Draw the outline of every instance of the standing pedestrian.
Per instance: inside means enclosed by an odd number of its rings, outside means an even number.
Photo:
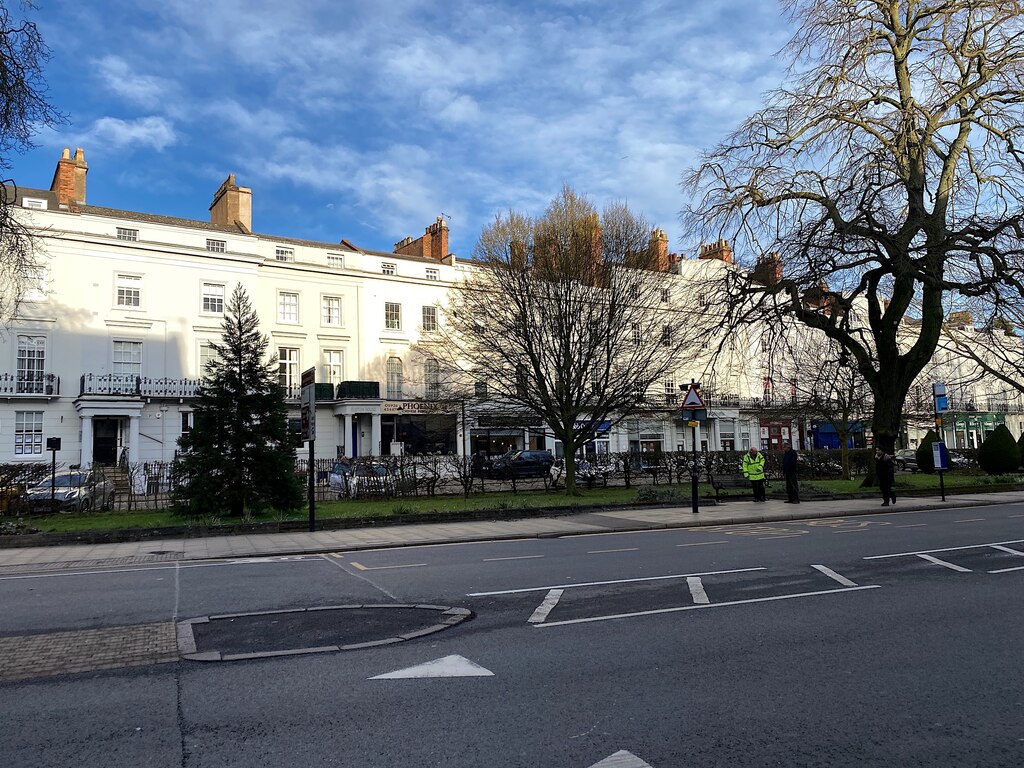
[[[887,454],[879,448],[876,448],[875,454],[876,464],[876,471],[883,499],[882,506],[888,506],[896,503],[896,499],[893,487],[895,475],[894,459],[891,455]]]
[[[787,441],[784,445],[784,451],[782,461],[782,470],[785,480],[787,499],[785,503],[799,504],[799,487],[797,474],[798,470],[798,456],[797,451]]]
[[[745,477],[751,481],[754,499],[755,502],[766,502],[765,487],[765,456],[759,452],[756,447],[751,446],[748,453],[743,456],[742,465],[742,470]]]

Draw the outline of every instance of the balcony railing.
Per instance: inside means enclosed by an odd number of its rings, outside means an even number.
[[[104,374],[82,374],[81,379],[80,395],[126,396],[156,398],[189,398],[194,397],[200,381],[195,379],[155,378],[126,375]]]
[[[25,372],[14,374],[0,374],[0,395],[12,395],[29,397],[38,396],[44,397],[59,396],[60,392],[60,378],[52,374],[45,374],[41,372]]]

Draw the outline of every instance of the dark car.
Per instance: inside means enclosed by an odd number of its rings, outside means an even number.
[[[26,508],[31,512],[44,513],[58,511],[63,513],[88,511],[94,508],[110,509],[113,505],[115,496],[115,489],[113,481],[107,478],[100,467],[87,471],[77,471],[58,474],[54,477],[45,479],[27,490],[25,497]]]
[[[512,478],[545,477],[554,463],[554,458],[551,452],[546,450],[520,450],[513,451],[498,458],[493,461],[490,468],[490,476],[497,478]]]
[[[900,470],[908,470],[912,472],[920,471],[917,461],[916,452],[914,449],[902,449],[895,452],[894,457],[894,468]]]

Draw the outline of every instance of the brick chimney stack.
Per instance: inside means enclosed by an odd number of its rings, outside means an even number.
[[[729,264],[733,264],[733,254],[731,246],[728,240],[721,239],[714,243],[700,246],[699,259],[714,259],[722,261]]]
[[[250,188],[241,187],[236,184],[234,173],[230,173],[227,178],[219,187],[209,208],[211,223],[239,227],[244,233],[252,233],[252,193]]]
[[[783,277],[783,270],[780,254],[773,252],[764,255],[758,258],[753,271],[752,276],[753,280],[769,287],[772,287],[779,284]]]
[[[668,247],[668,237],[664,230],[656,228],[652,231],[649,243],[649,248],[654,257],[654,268],[658,271],[665,272],[669,271],[675,261],[670,258]]]
[[[84,205],[86,198],[86,176],[89,167],[84,159],[83,148],[76,148],[75,155],[72,160],[69,148],[65,147],[55,170],[50,190],[57,195],[58,203],[62,207],[74,204]]]
[[[448,240],[449,230],[443,216],[438,216],[435,222],[427,227],[423,236],[415,240],[408,237],[396,243],[393,252],[400,255],[428,258],[441,262],[448,254]]]

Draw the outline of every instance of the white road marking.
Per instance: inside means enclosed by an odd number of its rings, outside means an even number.
[[[574,583],[484,592],[468,593],[467,596],[472,597],[493,596],[515,594],[581,587],[596,586],[674,579],[682,579],[692,576],[700,576],[717,575],[758,571],[765,571],[765,567],[748,568],[686,574],[677,574],[662,576],[602,581]]]
[[[614,553],[619,552],[638,551],[639,548],[633,547],[635,548],[610,549],[606,550],[587,551],[587,554]]]
[[[919,554],[918,557],[927,561],[947,568],[959,572],[964,572],[968,573],[972,571],[967,568],[945,561],[928,554]]]
[[[865,560],[870,560],[927,554],[974,549],[999,545],[1008,545],[1024,543],[1024,538],[1018,540],[1004,541],[998,542],[977,544],[950,548],[906,552],[864,557]]]
[[[459,655],[451,655],[439,659],[389,673],[379,675],[367,678],[371,680],[388,679],[431,678],[452,677],[493,676],[493,672]]]
[[[1020,514],[1022,515],[1012,515],[1006,516],[1009,518],[1020,518],[1024,517],[1024,514]]]
[[[382,566],[372,567],[366,566],[351,560],[350,565],[362,571],[393,569],[420,567],[428,565],[424,563],[414,564],[407,564],[387,566]]]
[[[1024,552],[1001,545],[992,545],[991,549],[992,548],[1011,554],[1019,556],[1024,556]]]
[[[900,525],[896,527],[900,528],[921,527],[928,525],[926,524],[921,523],[917,524],[914,524]]]
[[[952,522],[957,523],[963,523],[970,522],[983,521],[986,519],[984,518],[974,518],[972,519],[955,520]]]
[[[513,560],[534,559],[539,558],[543,558],[545,555],[530,555],[526,556],[516,556],[492,558],[487,558],[483,559],[483,562],[489,562]]]
[[[795,533],[793,534],[786,534],[776,535],[765,537],[757,539],[760,541],[798,537],[799,537],[805,534],[801,533]]]
[[[990,574],[998,574],[1016,571],[1024,570],[1024,566],[1018,566],[1016,567],[1006,568],[1004,569],[994,570],[987,572]]]
[[[681,544],[675,545],[678,547],[685,547],[698,546],[720,544],[725,544],[730,542],[723,540],[721,541],[710,541],[691,543],[685,544]]]
[[[621,750],[589,767],[591,768],[653,768],[652,766],[640,758],[625,750]]]
[[[847,533],[860,533],[865,532],[869,529],[863,528],[857,528],[859,529],[837,530],[833,530],[832,533],[840,534]]]
[[[694,604],[711,604],[706,593],[700,577],[688,577],[687,582]]]
[[[538,628],[543,628],[628,618],[679,612],[692,610],[718,608],[723,607],[823,595],[866,590],[880,588],[880,584],[848,588],[844,588],[749,599],[701,605],[692,605],[661,609],[560,621],[533,625]]]
[[[551,589],[548,593],[541,604],[537,607],[532,615],[528,620],[529,623],[540,623],[544,621],[550,612],[557,604],[564,590],[560,589]]]
[[[849,587],[859,586],[851,580],[839,574],[833,570],[823,565],[817,564],[810,566],[815,569],[844,586]]]
[[[95,570],[70,570],[55,572],[0,576],[0,581],[15,580],[81,576],[172,570],[179,568],[186,569],[220,567],[235,565],[236,561],[186,563],[181,561],[170,565],[157,565],[126,568],[107,568]],[[277,558],[259,558],[246,561],[250,564],[276,564],[284,561]],[[320,556],[305,556],[301,560],[297,559],[289,562],[315,562]],[[47,564],[52,566],[56,564]]]

